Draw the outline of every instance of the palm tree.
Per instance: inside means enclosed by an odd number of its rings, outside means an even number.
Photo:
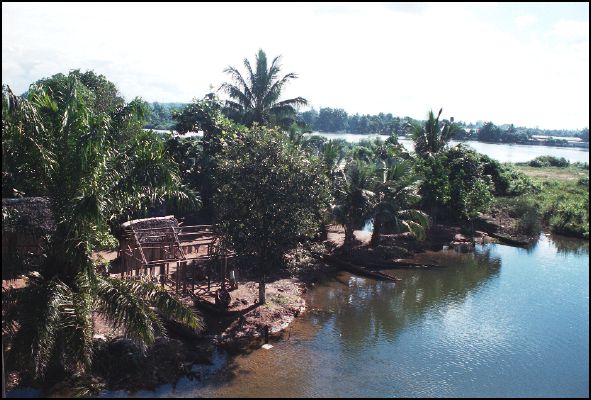
[[[453,116],[449,121],[440,122],[439,119],[443,110],[441,108],[436,118],[430,109],[427,120],[424,124],[415,124],[410,126],[410,132],[415,144],[415,152],[419,157],[426,158],[438,154],[447,144],[451,140],[458,129],[454,122]]]
[[[29,274],[27,286],[2,297],[12,306],[4,308],[3,332],[11,332],[12,341],[9,359],[30,368],[37,378],[42,378],[48,369],[71,373],[84,371],[92,363],[93,311],[99,312],[129,337],[143,344],[150,344],[163,327],[157,311],[194,328],[201,327],[201,319],[169,293],[150,283],[123,281],[98,274],[91,257],[92,246],[98,234],[105,231],[109,222],[117,220],[136,210],[168,198],[191,200],[182,189],[177,166],[168,159],[162,142],[150,133],[143,132],[133,113],[134,104],[128,105],[116,123],[119,128],[114,138],[112,118],[91,106],[95,95],[74,76],[62,76],[57,89],[49,95],[44,84],[31,86],[27,100],[14,95],[8,86],[2,89],[2,122],[3,170],[17,177],[11,181],[19,185],[19,171],[27,171],[37,185],[36,193],[49,197],[57,228],[47,247],[45,261],[38,271]]]
[[[289,80],[298,78],[295,73],[288,73],[279,79],[280,65],[280,56],[274,58],[268,68],[267,57],[263,50],[259,50],[255,58],[256,70],[252,68],[250,62],[245,58],[243,63],[247,71],[246,78],[235,68],[230,66],[223,71],[231,75],[232,83],[225,83],[221,85],[220,89],[226,92],[232,100],[226,100],[226,108],[230,115],[245,125],[250,126],[254,123],[266,125],[280,125],[284,127],[289,126],[295,117],[296,107],[308,104],[307,100],[301,97],[279,101],[282,89]]]
[[[417,209],[410,208],[412,204],[418,200],[417,189],[414,185],[415,180],[411,171],[412,167],[408,161],[401,161],[391,158],[383,162],[383,168],[377,170],[381,175],[377,181],[375,189],[377,200],[373,209],[373,231],[370,243],[372,247],[378,245],[384,223],[393,223],[398,231],[409,231],[421,241],[425,236],[425,230],[428,225],[428,220],[426,214]]]
[[[349,163],[342,172],[342,176],[339,187],[335,193],[336,204],[333,208],[333,215],[337,223],[345,227],[345,236],[344,247],[345,251],[350,251],[354,238],[353,233],[355,229],[360,229],[370,216],[374,206],[376,197],[375,193],[370,190],[372,188],[375,175],[375,167],[371,164],[366,163],[362,161],[356,160]]]

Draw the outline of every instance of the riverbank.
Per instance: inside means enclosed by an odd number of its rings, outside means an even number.
[[[496,221],[510,233],[516,234],[535,235],[543,230],[567,236],[585,239],[589,239],[589,169],[578,165],[573,165],[566,167],[534,167],[516,164],[515,168],[530,177],[535,185],[534,189],[524,194],[513,197],[499,197],[495,199],[489,218]]]
[[[266,289],[267,302],[263,305],[258,304],[258,283],[251,276],[238,281],[238,288],[230,291],[230,303],[228,308],[223,310],[215,309],[215,302],[206,296],[197,301],[195,296],[183,295],[182,301],[203,317],[207,329],[199,333],[184,329],[173,323],[166,323],[168,332],[166,337],[159,337],[154,344],[146,348],[142,348],[132,341],[125,338],[122,331],[115,329],[96,313],[93,318],[95,331],[93,340],[94,362],[88,374],[68,377],[49,377],[44,386],[37,386],[45,395],[56,396],[92,395],[103,389],[133,391],[146,389],[151,390],[160,385],[168,383],[172,384],[182,377],[201,379],[195,372],[198,365],[211,363],[212,355],[217,347],[233,353],[246,352],[261,348],[268,331],[268,340],[272,343],[279,339],[287,332],[290,325],[306,308],[305,293],[318,282],[335,273],[338,268],[315,259],[305,249],[297,249],[288,255],[286,262],[288,268],[268,278]],[[413,241],[404,235],[385,236],[384,242],[396,241],[393,247],[381,246],[375,251],[368,248],[370,233],[356,230],[356,245],[353,253],[369,262],[383,263],[385,254],[410,257],[427,244]],[[329,254],[335,254],[340,257],[338,249],[344,238],[344,232],[341,227],[331,226],[328,233],[328,240],[323,244],[317,243],[314,249]],[[31,376],[9,370],[8,389],[12,390],[18,387],[35,387]],[[108,260],[115,255],[111,252],[96,253],[94,258]],[[400,253],[390,253],[397,248]],[[447,235],[445,241],[452,236]]]
[[[445,251],[419,253],[414,259],[447,266],[440,269],[400,269],[389,271],[403,279],[395,284],[339,272],[309,289],[305,295],[307,311],[294,320],[283,339],[273,343],[273,349],[253,351],[229,357],[219,356],[220,366],[200,383],[182,378],[174,388],[167,384],[154,392],[139,392],[138,397],[244,398],[293,397],[313,398],[382,397],[588,397],[588,271],[588,244],[584,241],[544,235],[528,250],[501,245],[478,246],[473,253]],[[125,393],[105,393],[106,397]]]
[[[102,389],[134,391],[144,389],[150,390],[163,383],[174,383],[182,376],[200,379],[194,366],[210,363],[216,347],[232,352],[242,352],[260,348],[268,331],[270,342],[276,341],[289,331],[289,326],[306,308],[305,293],[319,281],[343,267],[327,260],[314,259],[309,252],[295,250],[289,257],[287,264],[292,266],[270,278],[267,287],[267,305],[258,305],[258,283],[252,277],[239,280],[237,289],[230,292],[231,301],[228,308],[221,313],[204,304],[195,303],[195,297],[184,296],[183,301],[203,316],[208,328],[203,333],[187,335],[170,324],[168,337],[161,337],[150,347],[143,350],[121,336],[122,332],[113,330],[99,318],[94,319],[96,331],[94,342],[96,361],[90,374],[66,379],[59,384],[44,388],[46,393],[65,394],[80,390],[90,394]],[[425,241],[418,241],[408,234],[383,235],[377,247],[369,247],[371,232],[355,231],[355,245],[349,255],[343,254],[344,230],[331,225],[326,243],[317,244],[316,250],[352,264],[358,268],[354,273],[373,277],[374,271],[405,268],[437,268],[441,265],[412,262],[417,253],[450,249],[465,252],[474,251],[474,243],[500,242],[494,235],[527,245],[531,244],[531,237],[522,233],[523,215],[512,213],[507,209],[499,209],[488,215],[483,215],[473,237],[466,231],[457,226],[436,225],[431,227]],[[586,178],[588,191],[588,171],[570,169],[518,167],[539,183],[561,181],[558,186],[549,185],[555,192],[570,193],[562,185],[575,185],[579,194],[582,179]],[[28,383],[27,377],[16,377],[13,373],[8,382],[10,388]],[[113,253],[101,252],[96,255],[108,260],[113,257]],[[496,207],[503,201],[520,202],[519,198],[509,199],[497,199]],[[387,272],[394,282],[400,279],[397,273]],[[203,299],[210,304],[215,304],[213,299]],[[545,198],[542,190],[539,199]]]
[[[316,378],[327,384],[315,386],[314,393],[324,387],[320,393],[360,393],[369,387],[392,387],[391,381],[377,381],[372,374],[392,364],[391,357],[398,357],[404,365],[415,362],[397,341],[390,342],[390,336],[399,338],[410,344],[408,339],[416,334],[402,335],[405,330],[428,329],[443,316],[438,303],[454,309],[462,306],[462,298],[471,299],[470,306],[480,309],[461,327],[446,334],[459,334],[454,340],[437,342],[432,335],[423,336],[411,347],[425,351],[456,343],[465,344],[467,332],[471,332],[471,342],[486,360],[498,353],[487,351],[493,348],[506,349],[507,343],[490,340],[491,332],[479,339],[482,327],[497,323],[503,324],[505,332],[510,332],[504,307],[491,307],[499,301],[496,295],[490,293],[490,299],[480,305],[474,299],[487,293],[486,282],[500,278],[501,261],[487,252],[479,251],[469,255],[454,251],[418,252],[416,259],[431,263],[439,262],[444,270],[429,272],[423,269],[403,269],[393,271],[403,279],[397,284],[361,278],[344,273],[334,274],[327,267],[325,276],[334,278],[312,285],[303,295],[309,309],[292,323],[280,341],[271,340],[274,349],[251,351],[260,348],[260,344],[229,358],[216,376],[204,377],[202,381],[181,380],[178,387],[163,386],[151,395],[171,394],[180,396],[237,395],[264,395],[310,394],[300,388],[302,383],[282,378],[298,376],[302,369],[313,371],[312,386]],[[534,269],[535,246],[531,252],[518,251],[502,246],[508,253],[525,259],[519,267],[508,271],[514,273],[525,268]],[[330,371],[337,371],[335,376],[356,380],[356,385],[345,384],[337,390]],[[368,232],[356,231],[357,250],[367,245],[370,237]],[[511,345],[516,351],[506,355],[510,360],[515,354],[532,353],[532,349],[517,343]],[[337,226],[329,229],[329,242],[341,240],[341,231]],[[359,382],[349,366],[339,366],[351,357],[356,366],[354,370],[365,378]],[[550,272],[544,269],[544,279],[531,271],[527,278],[543,283]],[[520,297],[516,295],[513,304],[517,304],[519,310],[530,310]],[[374,349],[372,343],[379,339],[387,347]],[[330,356],[336,351],[350,354],[343,358]],[[454,229],[448,228],[447,233],[441,233],[440,239],[447,239]],[[363,352],[358,351],[360,338],[366,338]],[[503,291],[505,297],[520,292],[510,289]],[[380,356],[383,350],[395,346],[396,350],[388,350],[388,357]],[[423,314],[430,315],[424,326],[421,318]],[[529,330],[538,325],[522,322]],[[496,393],[493,388],[485,385],[487,393]],[[499,290],[499,285],[490,285],[488,290]],[[411,388],[404,386],[402,393],[411,393]],[[506,367],[514,369],[519,364],[511,363]],[[457,352],[451,351],[451,356],[456,362]],[[305,372],[300,379],[312,379]],[[425,341],[436,341],[425,348]],[[468,374],[473,370],[468,368],[461,373]],[[150,392],[141,392],[141,396],[150,396]],[[420,367],[421,361],[417,359],[415,368]],[[442,361],[437,362],[443,366],[448,364]],[[550,325],[553,330],[560,325]],[[491,365],[498,365],[492,358]],[[356,362],[359,357],[366,361]],[[483,323],[475,322],[479,317]],[[276,380],[281,383],[271,384]]]

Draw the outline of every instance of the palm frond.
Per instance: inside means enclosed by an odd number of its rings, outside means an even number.
[[[203,324],[201,318],[192,310],[188,308],[170,293],[164,289],[150,282],[140,282],[134,288],[136,295],[143,299],[154,306],[164,315],[188,326],[194,329],[203,329]]]
[[[31,350],[34,355],[35,370],[38,376],[43,376],[53,353],[57,337],[60,331],[63,327],[63,321],[67,315],[74,312],[74,304],[71,289],[56,277],[53,277],[47,284],[42,297],[37,299],[42,305],[43,309],[39,316],[39,320],[35,322],[36,331],[33,335]]]
[[[96,302],[100,313],[116,328],[123,329],[125,335],[143,344],[150,344],[154,342],[155,336],[155,331],[163,331],[162,324],[157,316],[142,299],[138,298],[136,294],[138,283],[131,281],[126,281],[103,277],[97,277],[98,280],[96,288]]]

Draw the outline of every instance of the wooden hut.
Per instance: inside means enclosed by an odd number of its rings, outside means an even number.
[[[137,278],[142,277],[163,283],[168,282],[175,282],[177,291],[181,284],[185,290],[188,279],[193,284],[199,270],[213,257],[215,241],[210,225],[181,226],[174,216],[140,219],[127,222],[121,225],[119,256],[121,278]]]
[[[47,239],[56,229],[56,224],[50,206],[49,198],[39,197],[26,197],[24,198],[2,198],[2,279],[13,279],[29,270],[34,269],[40,265],[43,249]]]

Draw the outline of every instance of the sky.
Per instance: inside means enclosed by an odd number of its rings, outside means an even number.
[[[137,96],[151,102],[187,102],[200,97],[230,78],[222,71],[230,65],[244,72],[243,61],[246,57],[253,62],[258,49],[264,49],[269,59],[281,54],[282,73],[295,72],[300,76],[285,88],[284,98],[303,96],[317,109],[321,107],[344,108],[348,113],[375,114],[381,112],[424,120],[429,109],[443,108],[443,117],[467,122],[486,121],[547,129],[581,129],[589,126],[589,3],[257,3],[131,3],[89,4],[63,3],[31,4],[2,2],[2,82],[21,94],[36,80],[73,69],[92,69],[115,83],[128,101]]]

